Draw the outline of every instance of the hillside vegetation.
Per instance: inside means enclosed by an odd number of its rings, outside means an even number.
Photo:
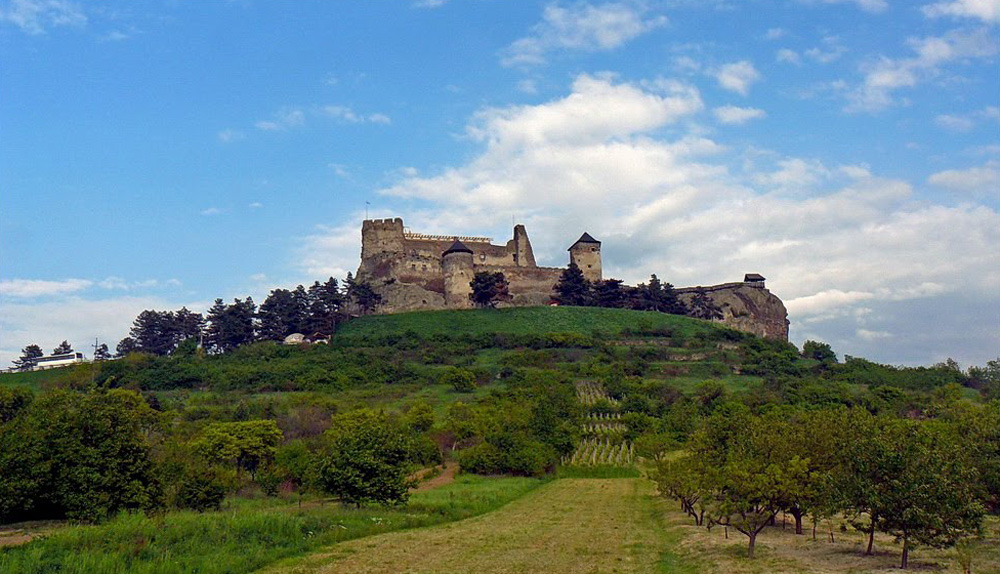
[[[921,480],[920,469],[947,469],[954,481],[939,486],[963,512],[949,517],[947,536],[910,535],[919,560],[929,555],[928,546],[962,544],[981,554],[974,527],[1000,500],[1000,402],[986,402],[1000,392],[997,365],[963,371],[951,363],[915,368],[892,367],[848,356],[839,361],[829,346],[810,341],[802,351],[787,343],[760,339],[705,321],[661,313],[602,308],[542,307],[513,309],[424,312],[358,318],[340,326],[329,344],[252,343],[216,355],[184,342],[166,356],[132,353],[123,358],[50,371],[0,375],[0,523],[63,518],[87,525],[53,531],[44,539],[0,550],[0,571],[64,571],[82,547],[95,551],[89,571],[228,571],[257,567],[356,536],[454,520],[494,508],[529,490],[538,480],[515,484],[491,477],[468,483],[469,475],[630,479],[652,474],[664,496],[679,498],[684,508],[738,538],[750,519],[767,547],[767,520],[779,511],[794,512],[803,523],[867,532],[882,545],[885,534],[924,526],[874,520],[862,503],[818,496],[829,491],[821,476],[851,480],[850,449],[830,447],[838,440],[866,451],[868,442],[913,437],[912,480]],[[411,494],[411,473],[447,462],[461,466],[460,482],[445,487],[450,503],[427,507],[429,492]],[[724,481],[743,476],[768,477],[765,483],[728,484]],[[753,484],[773,485],[766,500],[754,499]],[[845,419],[869,432],[845,435]],[[31,536],[30,522],[6,528]],[[656,552],[670,555],[673,542],[662,540]],[[721,492],[742,492],[735,500],[719,499]],[[655,507],[646,496],[627,503]],[[479,493],[500,490],[484,504]],[[273,550],[247,553],[248,544]],[[404,505],[400,510],[381,509],[377,504]],[[230,541],[226,529],[245,533]]]

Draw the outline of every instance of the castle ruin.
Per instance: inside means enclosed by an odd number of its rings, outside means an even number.
[[[502,272],[509,283],[512,307],[552,304],[553,288],[565,269],[537,266],[525,226],[515,225],[512,238],[503,245],[494,245],[490,237],[431,235],[413,233],[405,229],[401,218],[368,220],[363,221],[361,262],[355,279],[369,284],[383,297],[379,312],[388,313],[421,310],[470,308],[471,281],[477,272]],[[676,289],[681,301],[690,302],[697,290],[702,289],[723,312],[722,322],[734,328],[762,336],[787,340],[788,328],[787,313],[781,300],[764,287],[764,278],[756,274],[747,274],[742,282],[703,287]],[[569,247],[569,260],[580,268],[585,278],[593,282],[602,280],[601,243],[586,232]]]

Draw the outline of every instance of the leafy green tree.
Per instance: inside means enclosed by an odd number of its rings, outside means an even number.
[[[12,420],[27,408],[34,399],[34,395],[31,390],[23,387],[7,386],[0,386],[0,424],[8,422]]]
[[[403,430],[393,423],[383,414],[370,411],[358,411],[334,417],[334,424],[328,432],[325,446],[319,454],[318,465],[318,481],[321,488],[345,503],[360,506],[365,503],[397,504],[406,502],[413,482],[407,478],[409,471],[409,441]]]
[[[479,308],[495,308],[497,303],[510,301],[511,297],[509,290],[509,283],[502,272],[488,273],[490,272],[477,272],[470,284],[472,291],[469,296],[470,300]]]
[[[73,351],[72,345],[68,341],[64,340],[56,347],[54,349],[52,355],[58,355],[72,353]]]
[[[474,373],[468,369],[452,367],[447,369],[441,379],[441,383],[452,386],[456,392],[467,393],[474,392],[477,387]]]
[[[890,487],[880,491],[877,528],[902,540],[901,568],[907,568],[910,548],[916,544],[940,548],[952,546],[963,537],[978,534],[986,511],[978,496],[976,468],[961,463],[962,448],[957,440],[949,441],[944,435],[918,423],[905,421],[906,432],[894,434],[902,468],[889,479]]]
[[[563,271],[558,282],[554,285],[555,297],[556,301],[562,305],[583,306],[589,305],[591,301],[591,287],[590,282],[586,280],[582,272],[576,264],[571,262],[567,269]]]
[[[115,356],[119,358],[124,357],[130,353],[137,352],[139,348],[135,340],[130,337],[123,337],[116,346],[116,354]]]
[[[192,444],[193,450],[209,463],[222,464],[230,464],[238,470],[246,470],[255,478],[258,468],[272,461],[283,436],[275,421],[270,420],[211,423]]]
[[[433,408],[425,401],[419,401],[411,406],[405,415],[403,421],[406,427],[417,433],[424,433],[430,430],[434,426],[435,416]]]
[[[823,365],[829,365],[837,362],[836,354],[832,349],[830,345],[825,343],[810,340],[806,340],[803,345],[802,354],[803,357],[819,361]]]
[[[22,349],[22,353],[19,359],[15,360],[14,364],[19,370],[26,371],[30,370],[37,364],[37,360],[44,356],[44,352],[37,344],[31,344]]]
[[[37,399],[18,417],[0,430],[0,476],[0,511],[16,514],[27,518],[39,516],[65,516],[72,519],[96,521],[127,509],[151,509],[162,505],[162,490],[154,470],[147,434],[157,423],[158,418],[137,393],[120,389],[82,393],[60,390],[50,392]],[[12,492],[16,503],[10,504]],[[10,488],[11,482],[19,488]]]

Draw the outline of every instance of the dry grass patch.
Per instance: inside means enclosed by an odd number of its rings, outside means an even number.
[[[817,533],[817,541],[812,540],[810,526],[807,522],[805,535],[795,535],[792,521],[785,530],[779,526],[765,529],[757,540],[757,556],[753,561],[746,558],[747,538],[731,528],[726,540],[724,528],[717,526],[710,531],[702,527],[695,527],[690,519],[678,511],[671,511],[667,520],[681,528],[683,539],[680,545],[685,554],[696,555],[712,565],[707,571],[737,574],[877,574],[911,572],[933,572],[945,574],[962,574],[955,549],[939,550],[923,547],[915,547],[910,553],[910,569],[899,570],[901,547],[891,536],[880,535],[876,537],[875,556],[864,556],[867,540],[865,535],[851,529],[841,533],[838,523],[834,528],[835,543],[828,542],[828,526],[822,524]],[[1000,574],[1000,521],[994,518],[987,522],[987,538],[976,545],[972,570],[973,574]]]
[[[651,482],[643,479],[563,479],[555,481],[492,513],[452,524],[370,537],[340,544],[299,560],[285,562],[265,571],[269,574],[332,573],[451,573],[504,574],[545,572],[550,574],[617,573],[652,573],[664,571],[662,561],[671,561],[670,572],[693,572],[676,558],[664,554],[668,547],[663,526],[657,519],[664,511],[662,503],[653,496]]]

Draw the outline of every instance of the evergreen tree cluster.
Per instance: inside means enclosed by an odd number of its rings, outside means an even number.
[[[689,308],[678,298],[673,286],[669,283],[663,283],[655,274],[651,275],[649,282],[633,286],[624,285],[620,279],[610,279],[594,282],[588,281],[575,263],[570,263],[569,267],[564,271],[554,288],[556,301],[562,305],[625,308],[637,310],[652,311],[681,315],[691,314]]]
[[[362,314],[373,312],[381,302],[381,298],[368,284],[354,281],[350,273],[342,285],[333,277],[322,283],[318,281],[308,288],[300,285],[293,289],[273,289],[259,308],[250,296],[227,304],[219,297],[204,316],[184,308],[177,311],[144,310],[135,320],[128,336],[119,343],[116,349],[118,357],[132,352],[142,352],[157,355],[165,355],[191,351],[200,346],[208,352],[223,353],[256,341],[281,340],[293,333],[301,333],[313,338],[323,338],[332,335],[338,324],[347,318],[351,306]]]

